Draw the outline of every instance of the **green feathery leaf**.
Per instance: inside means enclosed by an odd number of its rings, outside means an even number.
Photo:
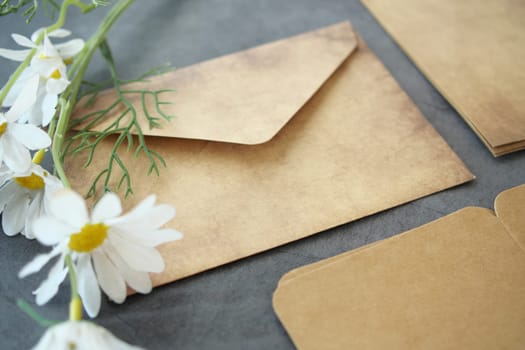
[[[105,192],[125,189],[125,197],[133,193],[131,175],[120,154],[123,147],[127,151],[133,151],[135,156],[144,155],[148,163],[148,174],[160,175],[160,167],[166,167],[166,162],[159,153],[148,147],[145,136],[139,122],[137,111],[129,97],[133,95],[139,95],[143,114],[147,121],[150,129],[161,127],[160,120],[170,121],[173,117],[163,112],[161,106],[171,102],[161,100],[161,94],[173,91],[165,89],[155,91],[136,89],[125,89],[121,85],[133,82],[144,82],[148,76],[161,74],[167,71],[166,65],[154,68],[134,80],[123,80],[118,77],[115,65],[108,43],[104,40],[99,48],[107,64],[111,74],[111,79],[100,83],[84,82],[86,89],[80,96],[86,98],[86,104],[91,105],[97,97],[98,93],[112,85],[115,89],[117,97],[112,103],[104,108],[89,113],[72,121],[71,126],[83,125],[81,129],[69,137],[66,143],[66,153],[73,156],[83,152],[87,152],[87,159],[84,164],[86,168],[92,163],[96,149],[102,141],[111,138],[112,142],[112,147],[106,167],[97,174],[87,193],[88,197],[95,196],[100,188]],[[113,118],[110,124],[100,131],[90,129],[109,117]],[[155,109],[151,111],[146,102],[148,98],[153,98]],[[111,188],[112,183],[116,183],[116,188]]]

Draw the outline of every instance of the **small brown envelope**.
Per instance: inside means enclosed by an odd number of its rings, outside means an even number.
[[[495,156],[525,149],[525,1],[513,0],[395,0],[362,0],[422,71],[472,128]]]
[[[168,266],[164,273],[153,278],[156,285],[163,284],[272,248],[471,180],[473,176],[421,114],[374,55],[357,37],[348,22],[332,26],[191,66],[151,79],[150,88],[176,88],[166,112],[175,116],[172,122],[159,129],[142,128],[149,134],[148,144],[165,158],[168,166],[158,176],[147,176],[147,162],[142,156],[135,160],[132,152],[121,155],[129,168],[134,184],[135,198],[127,198],[130,205],[152,193],[157,194],[159,202],[171,203],[178,209],[177,216],[170,225],[184,233],[184,239],[160,247]],[[66,164],[74,187],[86,191],[95,174],[105,167],[112,141],[102,143],[91,166],[82,170],[85,155],[74,157]],[[109,91],[96,99],[95,108],[109,104],[115,92]],[[141,102],[138,98],[134,103],[139,107]]]
[[[525,211],[522,206],[525,201],[525,185],[500,193],[495,202],[495,213],[487,209],[474,207],[466,208],[428,224],[389,239],[310,265],[291,271],[282,278],[274,295],[274,309],[298,349],[443,349],[523,349],[525,341]]]

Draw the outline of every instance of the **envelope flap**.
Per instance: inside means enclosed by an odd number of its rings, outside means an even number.
[[[525,185],[521,185],[505,191],[501,193],[496,197],[495,204],[495,210],[502,223],[510,234],[518,243],[523,251],[525,252],[525,212],[523,208],[525,201]]]
[[[161,105],[166,114],[175,116],[171,122],[162,122],[161,128],[150,129],[142,110],[142,97],[138,95],[128,95],[137,111],[145,135],[196,139],[244,144],[258,144],[270,140],[297,112],[315,93],[357,46],[356,37],[349,23],[345,22],[318,30],[207,61],[152,78],[148,83],[135,83],[122,87],[129,90],[134,90],[145,87],[150,90],[163,89],[175,89],[166,96],[162,96],[164,100],[173,101],[172,105]],[[99,95],[91,108],[81,108],[74,113],[77,117],[109,105],[115,100],[116,94],[114,90],[108,90]],[[111,123],[111,117],[93,128],[100,130]],[[155,111],[154,100],[148,99],[145,102],[149,111]]]
[[[273,301],[274,309],[298,349],[444,349],[443,344],[452,344],[454,349],[520,349],[525,338],[523,334],[525,302],[522,296],[525,290],[525,257],[509,236],[497,217],[488,209],[471,207],[461,210],[428,224],[386,240],[372,247],[330,262],[317,268],[298,274],[292,279],[280,284],[275,292]]]

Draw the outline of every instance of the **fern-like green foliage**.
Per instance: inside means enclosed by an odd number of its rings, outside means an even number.
[[[123,149],[127,151],[133,150],[135,157],[143,154],[149,163],[148,174],[160,175],[159,167],[165,167],[166,163],[160,154],[148,146],[142,129],[137,116],[137,111],[128,98],[132,95],[139,95],[142,102],[141,106],[150,128],[160,128],[160,119],[169,121],[173,118],[162,111],[162,106],[171,102],[161,100],[161,94],[174,90],[142,90],[126,89],[121,85],[132,82],[143,81],[149,76],[163,73],[167,71],[167,66],[158,67],[133,80],[123,80],[118,77],[111,51],[107,42],[103,41],[99,49],[108,65],[111,75],[110,81],[99,83],[91,83],[85,82],[87,89],[82,93],[82,97],[87,97],[87,104],[92,104],[99,92],[111,85],[116,89],[116,97],[115,101],[103,109],[94,111],[73,121],[73,125],[82,125],[82,129],[69,136],[67,140],[64,154],[73,156],[83,152],[88,152],[84,166],[88,167],[92,162],[97,146],[108,137],[115,137],[106,167],[97,174],[87,193],[88,197],[95,196],[100,188],[104,191],[119,191],[124,187],[126,197],[133,193],[132,180],[129,171],[120,154]],[[112,118],[111,123],[101,131],[91,130],[95,125],[107,118]],[[150,111],[145,102],[148,97],[153,99],[155,103],[155,111]],[[115,175],[118,179],[116,188],[111,188]],[[119,168],[120,172],[114,171]]]
[[[20,0],[16,1],[8,0],[2,0],[0,3],[0,16],[16,13],[19,11],[23,11],[22,16],[26,18],[26,22],[29,23],[33,18],[39,9],[42,2],[45,11],[52,19],[56,14],[59,9],[60,9],[60,5],[54,0]]]

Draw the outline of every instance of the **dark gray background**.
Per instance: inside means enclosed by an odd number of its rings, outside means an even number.
[[[272,310],[271,299],[279,278],[290,270],[408,230],[466,206],[492,207],[495,196],[501,191],[525,182],[525,151],[495,159],[453,109],[422,75],[364,7],[356,0],[185,0],[136,1],[113,29],[109,37],[121,76],[130,78],[166,61],[180,67],[342,21],[349,20],[427,118],[477,177],[475,181],[328,231],[157,289],[147,296],[132,296],[122,306],[104,302],[98,322],[126,341],[152,349],[294,349],[293,345]],[[19,296],[33,302],[31,292],[44,275],[19,281],[16,276],[21,267],[42,249],[36,242],[21,237],[9,238],[0,234],[0,349],[23,349],[34,345],[44,330],[19,310],[14,303]],[[50,22],[39,16],[29,27],[17,16],[0,18],[1,28],[0,47],[17,48],[7,34],[14,32],[28,35],[35,29]],[[69,17],[66,27],[73,30],[77,36],[88,38],[102,18],[105,9],[83,16],[75,9]],[[63,287],[58,296],[39,311],[51,319],[66,318],[69,288]],[[88,72],[87,79],[96,80],[108,76],[98,57]],[[0,68],[0,84],[4,84],[16,65],[3,59]]]

